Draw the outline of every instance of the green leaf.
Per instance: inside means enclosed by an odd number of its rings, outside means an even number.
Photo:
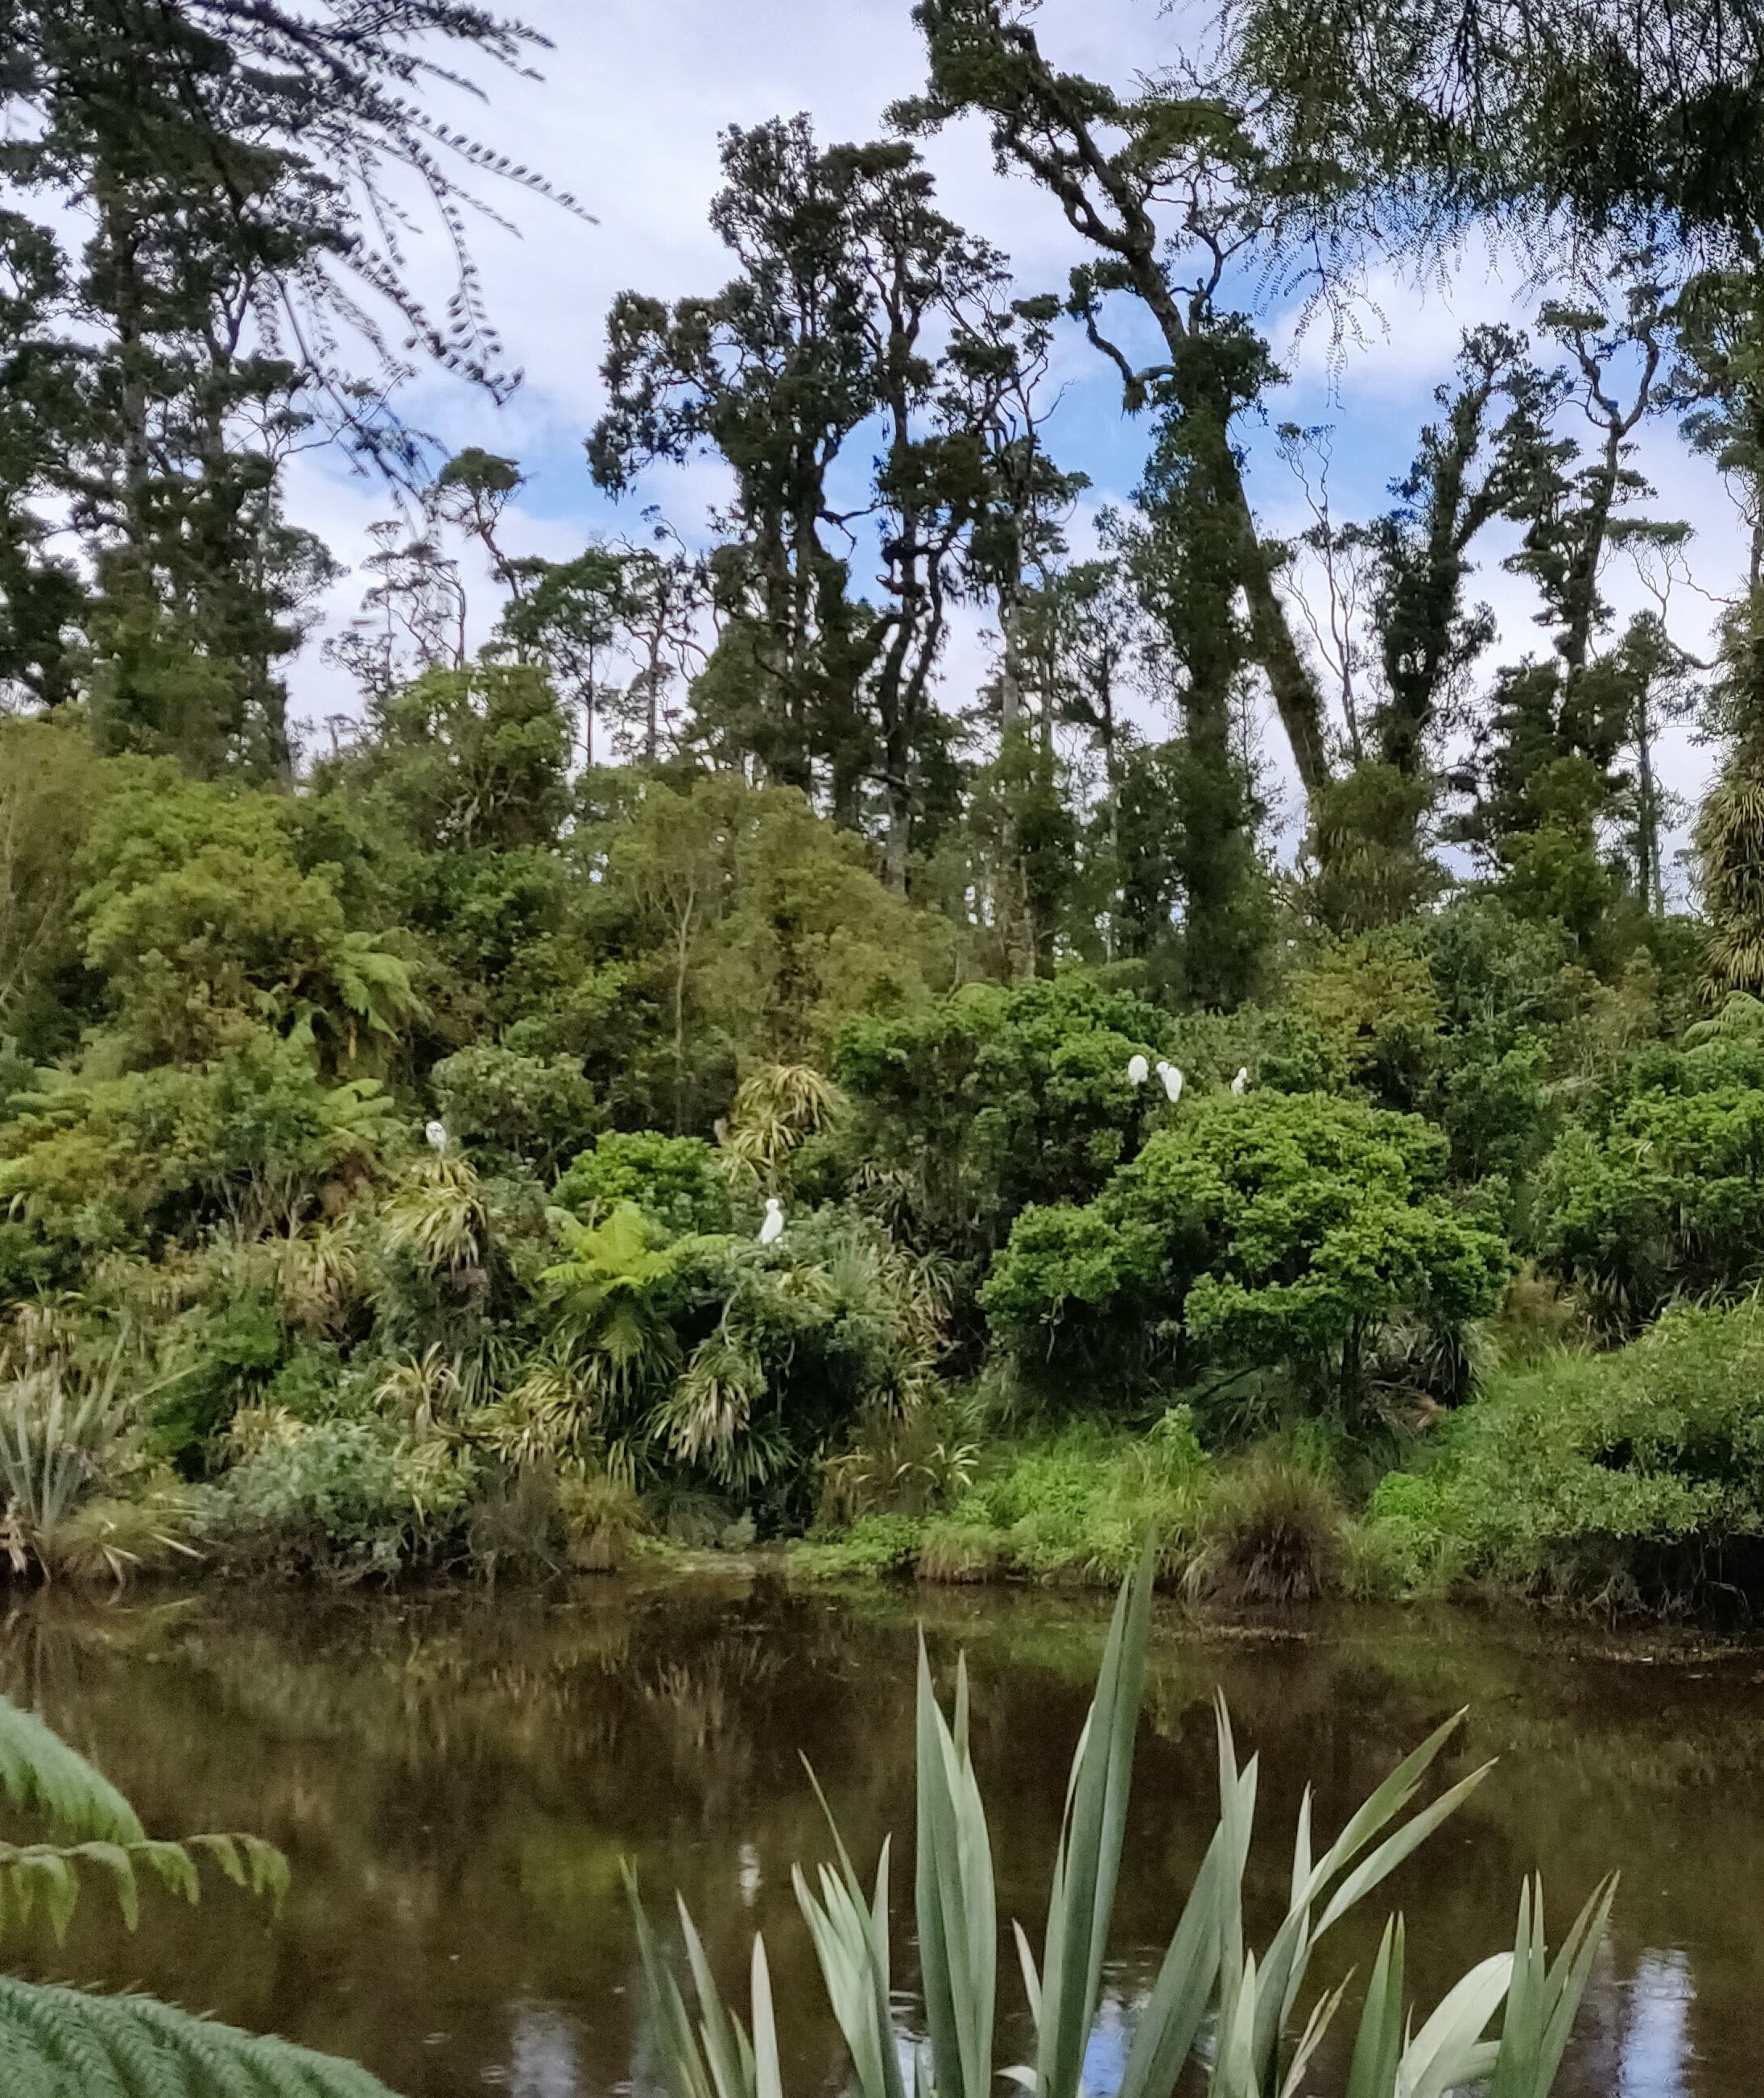
[[[110,1997],[0,1977],[0,2086],[10,2098],[393,2098],[386,2086],[358,2065],[199,2018],[140,1995]]]
[[[1043,1959],[1037,2073],[1040,2098],[1077,2098],[1085,2049],[1095,2010],[1123,1839],[1156,1568],[1156,1545],[1148,1540],[1137,1571],[1122,1587],[1107,1639],[1094,1699],[1074,1759],[1051,1900]]]
[[[1402,1919],[1399,1916],[1388,1920],[1366,1995],[1344,2098],[1393,2098],[1402,2044],[1405,1936]]]
[[[1528,1881],[1522,1889],[1513,1957],[1513,1977],[1488,2098],[1547,2098],[1557,2071],[1615,1900],[1617,1882],[1615,1874],[1599,1883],[1582,1910],[1552,1964],[1546,1966],[1542,1879]]]
[[[997,1916],[990,1835],[968,1750],[968,1681],[964,1660],[959,1662],[954,1730],[937,1703],[922,1638],[919,1659],[917,1721],[917,1840],[916,1907],[933,2083],[941,2098],[989,2098],[994,2074],[992,2059],[996,1991]]]
[[[44,1812],[69,1835],[124,1844],[141,1842],[145,1833],[133,1808],[113,1784],[36,1716],[0,1695],[0,1788],[14,1806]]]

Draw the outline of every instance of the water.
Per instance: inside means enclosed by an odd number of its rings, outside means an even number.
[[[126,1789],[153,1832],[249,1828],[277,1841],[292,1860],[294,1886],[279,1918],[219,1881],[194,1912],[154,1896],[132,1938],[92,1894],[63,1949],[46,1938],[9,1948],[16,1968],[44,1977],[147,1988],[222,2017],[357,2056],[410,2098],[589,2098],[658,2087],[643,2022],[618,1868],[630,1858],[659,1917],[676,1885],[685,1891],[726,1985],[743,1977],[753,1929],[766,1933],[791,2098],[836,2098],[845,2069],[788,1884],[789,1864],[826,1853],[802,1756],[810,1758],[865,1871],[893,1830],[902,2030],[915,2029],[911,1942],[911,1689],[917,1610],[940,1668],[965,1646],[974,1680],[976,1758],[991,1814],[1001,1903],[1038,1934],[1066,1771],[1104,1626],[1095,1600],[991,1591],[805,1595],[732,1579],[710,1584],[586,1582],[567,1596],[137,1599],[106,1608],[48,1597],[15,1611],[0,1631],[0,1683],[37,1705]],[[1249,1894],[1262,1933],[1283,1904],[1293,1814],[1307,1775],[1330,1832],[1400,1753],[1462,1703],[1472,1712],[1446,1776],[1501,1757],[1482,1792],[1391,1883],[1408,1916],[1411,1979],[1425,2004],[1472,1960],[1509,1943],[1520,1875],[1542,1869],[1557,1929],[1608,1866],[1624,1872],[1616,1920],[1559,2090],[1569,2098],[1750,2098],[1764,1919],[1764,1653],[1662,1645],[1461,1615],[1359,1614],[1209,1629],[1169,1610],[1159,1618],[1092,2088],[1106,2093],[1213,1822],[1212,1689],[1226,1690],[1243,1745],[1262,1754],[1261,1841]],[[1324,1942],[1313,1977],[1327,1982],[1371,1951],[1375,1919]],[[1014,1958],[1001,1964],[1001,2059],[1028,2052]]]

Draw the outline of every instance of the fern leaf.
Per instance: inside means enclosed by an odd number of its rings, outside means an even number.
[[[147,1840],[133,1847],[134,1854],[152,1870],[168,1890],[194,1904],[200,1898],[200,1882],[193,1859],[184,1843],[162,1840]]]
[[[146,1838],[126,1846],[98,1840],[72,1846],[0,1844],[0,1938],[13,1926],[23,1927],[41,1907],[60,1942],[72,1913],[81,1884],[77,1868],[82,1863],[99,1867],[108,1876],[125,1925],[132,1930],[138,1921],[139,1890],[137,1864],[145,1866],[166,1889],[194,1904],[200,1897],[197,1856],[212,1856],[233,1883],[256,1895],[268,1895],[278,1909],[288,1885],[289,1868],[282,1852],[261,1838],[241,1834],[201,1834],[179,1842]]]
[[[147,1997],[104,1997],[55,1986],[29,1984],[0,1976],[0,2065],[7,2098],[392,2098],[385,2086],[359,2065],[197,2017]]]
[[[42,1720],[0,1695],[0,1788],[13,1806],[43,1811],[72,1835],[123,1844],[140,1843],[144,1832],[134,1809],[108,1780],[52,1732]]]

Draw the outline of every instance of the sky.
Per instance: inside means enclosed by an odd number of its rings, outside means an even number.
[[[520,189],[484,190],[516,227],[480,218],[471,236],[494,319],[524,382],[504,406],[432,369],[417,373],[401,397],[402,413],[450,450],[473,443],[516,459],[529,478],[507,522],[513,549],[561,559],[595,533],[639,533],[643,507],[656,503],[690,544],[704,542],[706,512],[725,485],[714,463],[660,469],[617,505],[591,486],[582,441],[603,407],[603,318],[616,292],[628,287],[668,299],[716,290],[731,272],[708,218],[721,129],[808,110],[826,142],[877,135],[888,102],[923,86],[923,60],[908,0],[528,0],[520,12],[554,46],[535,58],[542,81],[478,70],[487,103],[457,97],[437,110],[573,194],[597,222],[589,223]],[[1333,499],[1341,514],[1367,517],[1388,504],[1387,484],[1408,463],[1433,389],[1448,374],[1463,326],[1487,318],[1529,322],[1541,292],[1520,284],[1524,257],[1465,256],[1447,280],[1419,286],[1393,266],[1375,265],[1356,341],[1332,351],[1329,329],[1276,308],[1262,317],[1290,380],[1270,397],[1268,425],[1247,428],[1250,497],[1266,530],[1297,530],[1306,521],[1301,489],[1274,447],[1275,421],[1331,428]],[[1059,289],[1084,251],[1049,196],[1025,180],[997,173],[981,128],[964,122],[924,143],[945,212],[1010,255],[1021,292]],[[330,451],[294,461],[290,507],[350,569],[323,600],[323,623],[292,669],[293,713],[315,735],[326,716],[353,710],[349,684],[318,645],[359,609],[368,524],[388,510],[385,491]],[[1685,646],[1706,649],[1713,599],[1732,588],[1744,555],[1739,518],[1719,479],[1663,424],[1648,430],[1637,461],[1659,490],[1651,513],[1692,522],[1691,585],[1676,592],[1669,616]],[[1149,440],[1147,427],[1123,415],[1114,371],[1072,330],[1057,349],[1058,406],[1047,434],[1055,458],[1094,484],[1073,533],[1080,547],[1095,507],[1129,499]],[[1125,86],[1178,55],[1178,24],[1160,0],[1042,0],[1037,33],[1057,64]],[[1542,647],[1529,587],[1500,570],[1501,542],[1490,538],[1472,588],[1499,616],[1502,641],[1490,663]],[[946,698],[960,704],[984,673],[987,644],[977,620],[955,637],[945,664]],[[1670,785],[1692,795],[1709,771],[1712,754],[1684,731],[1674,735],[1661,768]],[[432,226],[408,242],[414,274],[441,285],[442,245]],[[1613,564],[1608,592],[1625,612],[1644,602],[1636,582]],[[491,612],[488,583],[480,584],[476,616]]]

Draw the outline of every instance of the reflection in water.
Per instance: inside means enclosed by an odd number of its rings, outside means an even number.
[[[1695,1996],[1687,1960],[1681,1951],[1645,1952],[1639,1961],[1630,1991],[1631,1999],[1621,2061],[1617,2098],[1688,2098],[1688,2011]]]
[[[553,2004],[517,2004],[511,2007],[511,2043],[508,2083],[512,2098],[578,2098],[586,2087],[581,2078],[577,2043],[576,2021]]]
[[[823,1858],[827,1840],[801,1758],[811,1762],[864,1872],[889,1830],[910,1845],[915,1612],[941,1671],[966,1647],[974,1684],[974,1753],[990,1811],[1001,1907],[1038,1934],[1070,1757],[1106,1622],[1101,1600],[1020,1593],[861,1594],[843,1601],[732,1581],[687,1587],[590,1582],[568,1596],[138,1600],[103,1609],[43,1597],[0,1625],[0,1686],[36,1704],[130,1791],[154,1830],[251,1827],[288,1850],[295,1886],[279,1918],[218,1885],[194,1913],[154,1903],[134,1939],[91,1903],[63,1950],[33,1941],[23,1964],[45,1977],[150,1986],[199,2009],[362,2058],[409,2098],[655,2096],[619,1866],[631,1860],[659,1925],[682,1890],[727,1987],[744,1988],[752,1931],[766,1933],[791,2098],[839,2098],[849,2078],[788,1881],[791,1862]],[[1262,1839],[1247,1888],[1252,1926],[1264,1935],[1284,1903],[1292,1823],[1307,1779],[1332,1830],[1402,1751],[1462,1703],[1473,1716],[1438,1775],[1442,1785],[1493,1753],[1503,1765],[1464,1812],[1390,1883],[1409,1920],[1410,1976],[1424,2013],[1468,1963],[1510,1942],[1520,1875],[1541,1868],[1558,1931],[1608,1865],[1624,1872],[1615,1928],[1560,2087],[1560,2098],[1753,2098],[1755,1951],[1764,1933],[1764,1688],[1756,1654],[1673,1658],[1467,1617],[1359,1616],[1209,1630],[1169,1611],[1156,1634],[1103,2019],[1086,2065],[1092,2091],[1117,2089],[1131,2030],[1211,1829],[1215,1785],[1210,1692],[1226,1689],[1241,1743],[1261,1753]],[[896,1871],[897,2016],[907,2041],[918,2030],[910,1869]],[[1371,1911],[1332,1932],[1314,1973],[1319,1986],[1369,1962],[1381,1916]],[[1001,1946],[999,2059],[1025,2061],[1033,2045],[1009,1942]],[[1319,2090],[1339,2078],[1339,2053],[1309,2079]]]

